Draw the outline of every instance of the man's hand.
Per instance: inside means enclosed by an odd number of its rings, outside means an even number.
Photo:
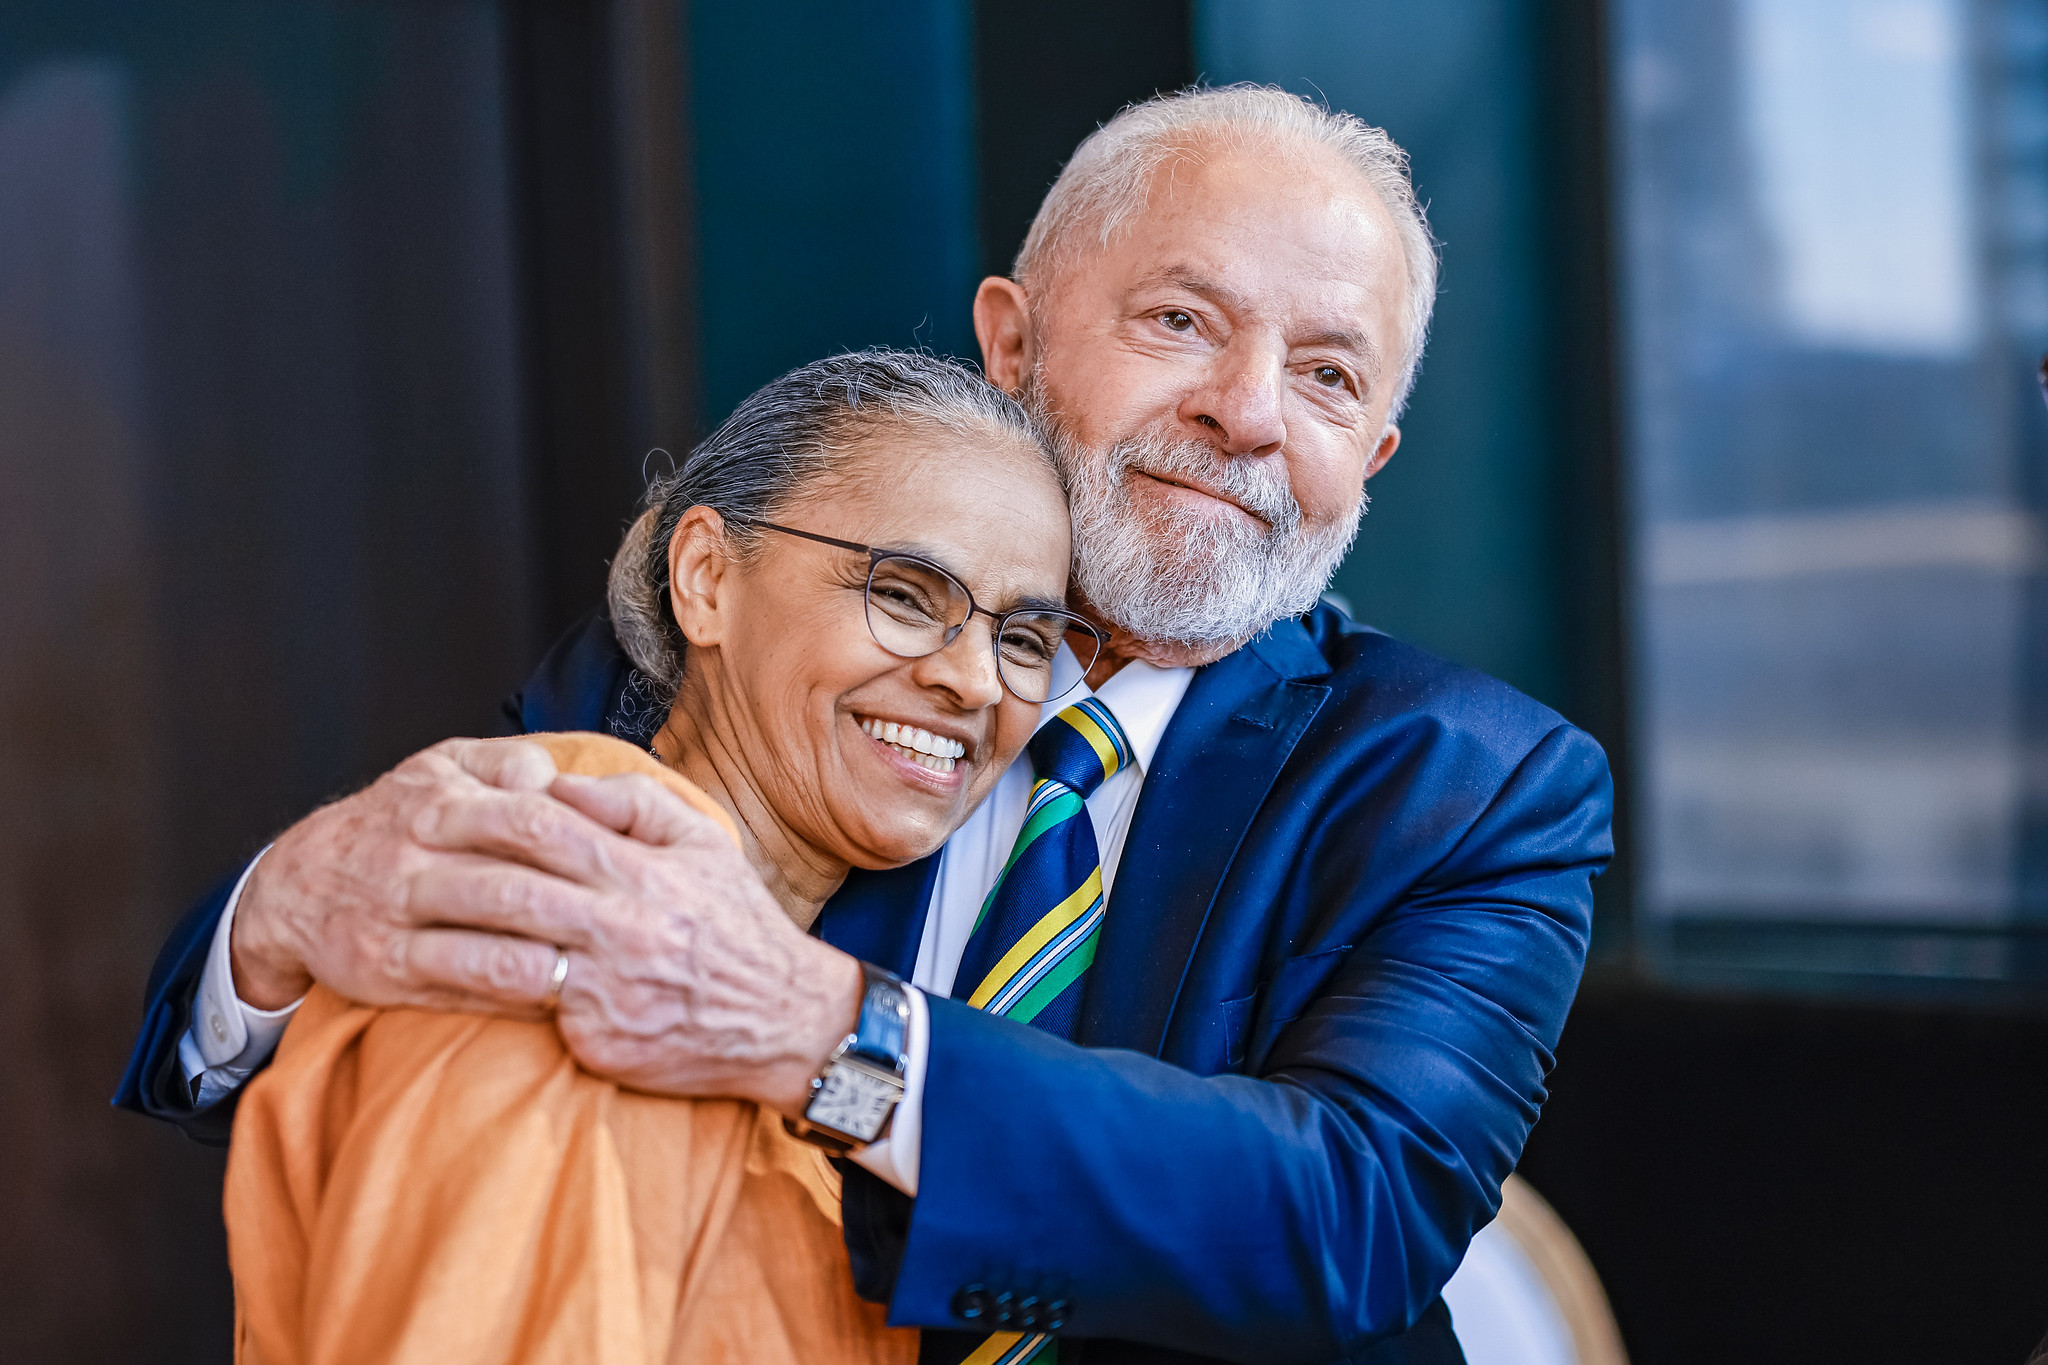
[[[281,836],[253,873],[236,913],[231,945],[237,992],[258,1008],[278,1008],[303,994],[313,979],[363,1003],[540,1018],[558,945],[570,953],[571,971],[560,1002],[562,1035],[586,1068],[656,1093],[746,1097],[793,1114],[803,1103],[808,1081],[857,1013],[861,977],[855,960],[796,929],[721,829],[648,777],[565,777],[540,745],[510,741],[448,741],[411,758],[364,791],[317,811]]]
[[[579,880],[604,888],[595,915],[561,935],[572,964],[561,996],[558,1025],[571,1050],[586,1068],[634,1088],[662,1094],[736,1096],[798,1117],[809,1096],[809,1083],[838,1041],[855,1028],[863,984],[857,960],[798,929],[725,833],[648,776],[625,775],[599,779],[565,775],[550,786],[553,795],[621,837],[604,863],[579,870]]]
[[[280,836],[250,877],[236,911],[230,947],[237,994],[257,1008],[276,1009],[301,996],[315,978],[345,996],[371,1004],[534,1016],[540,1012],[554,953],[542,943],[456,927],[486,925],[508,913],[510,895],[558,896],[573,889],[538,877],[507,878],[498,866],[440,836],[442,831],[492,818],[511,843],[598,837],[603,830],[578,831],[546,793],[558,770],[545,748],[527,743],[451,740],[415,755],[366,789],[314,812]]]

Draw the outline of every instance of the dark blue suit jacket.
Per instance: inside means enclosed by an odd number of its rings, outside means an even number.
[[[1356,625],[1326,605],[1197,673],[1144,779],[1088,985],[1077,1046],[951,1001],[933,1000],[919,1196],[913,1201],[849,1167],[847,1237],[863,1292],[890,1301],[894,1323],[963,1327],[953,1305],[966,1285],[1068,1302],[1063,1360],[1458,1361],[1439,1293],[1474,1231],[1491,1216],[1544,1098],[1544,1078],[1588,949],[1592,879],[1610,857],[1611,790],[1604,755],[1590,738],[1515,690]],[[194,1114],[174,1056],[225,885],[182,922],[152,973],[145,1027],[116,1102],[224,1141],[232,1104]],[[511,706],[520,728],[651,733],[654,718],[601,617],[562,642]],[[937,863],[934,859],[886,873],[856,873],[820,918],[828,941],[907,976],[914,963]]]

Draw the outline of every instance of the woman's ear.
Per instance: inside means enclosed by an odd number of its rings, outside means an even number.
[[[724,523],[718,511],[699,504],[688,509],[679,522],[669,544],[670,604],[676,620],[689,645],[700,648],[720,643],[731,606],[730,595],[732,558],[724,536]]]
[[[1033,359],[1030,310],[1023,288],[1011,279],[991,275],[980,284],[973,305],[973,322],[983,356],[984,372],[990,382],[1009,394],[1016,394],[1029,376]]]

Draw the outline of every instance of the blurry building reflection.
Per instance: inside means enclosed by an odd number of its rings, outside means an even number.
[[[1633,508],[1643,915],[1649,928],[1728,919],[1992,926],[2048,912],[2036,816],[2045,679],[2038,666],[2044,548],[2040,475],[2048,428],[2031,374],[2048,340],[2048,4],[2029,0],[1619,0],[1615,36],[1628,444]],[[1969,978],[2004,974],[2004,948],[1985,944],[1876,966]]]

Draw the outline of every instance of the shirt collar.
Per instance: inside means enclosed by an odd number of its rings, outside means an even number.
[[[1162,668],[1140,660],[1129,661],[1098,690],[1091,689],[1083,679],[1079,663],[1063,643],[1054,663],[1053,685],[1056,690],[1071,685],[1074,689],[1042,707],[1040,726],[1050,721],[1062,710],[1092,696],[1109,709],[1123,729],[1141,775],[1148,770],[1165,731],[1195,675],[1191,667]]]

